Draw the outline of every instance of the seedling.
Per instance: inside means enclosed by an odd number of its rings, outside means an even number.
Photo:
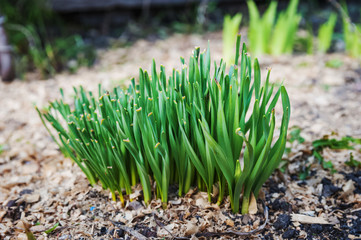
[[[54,223],[53,227],[52,227],[45,231],[46,234],[49,234],[53,232],[60,224],[59,222],[55,224]]]
[[[225,62],[215,63],[213,75],[211,71],[211,57],[209,48],[201,54],[199,48],[195,49],[187,65],[181,57],[183,68],[179,71],[174,70],[168,78],[163,65],[158,73],[154,60],[150,74],[140,68],[138,85],[134,79],[128,89],[115,88],[112,92],[104,91],[99,86],[99,99],[91,92],[86,92],[83,88],[75,89],[74,103],[68,104],[62,99],[50,103],[49,110],[38,112],[45,126],[47,121],[58,133],[56,137],[49,131],[64,153],[73,159],[86,175],[92,185],[100,182],[104,188],[110,190],[116,201],[116,191],[124,203],[123,192],[130,194],[134,185],[140,182],[143,188],[144,200],[148,205],[153,195],[161,199],[165,208],[167,205],[169,184],[178,183],[180,196],[187,192],[191,186],[197,185],[202,190],[207,191],[210,202],[213,186],[217,183],[219,190],[218,201],[219,205],[228,192],[233,212],[239,212],[241,193],[243,193],[242,212],[247,214],[251,193],[257,197],[261,187],[278,165],[285,149],[290,112],[290,103],[285,87],[281,85],[274,94],[274,86],[269,82],[270,70],[262,87],[259,63],[256,58],[252,72],[250,56],[246,52],[245,44],[240,52],[240,35],[236,42],[235,65],[231,65],[227,71]],[[284,109],[279,133],[274,138],[274,132],[276,128],[275,107],[280,97]],[[243,144],[246,148],[241,155]]]

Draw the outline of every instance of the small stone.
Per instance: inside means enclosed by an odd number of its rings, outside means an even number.
[[[294,237],[296,233],[296,230],[294,229],[289,229],[287,230],[286,230],[282,236],[284,239],[289,239]]]
[[[21,196],[27,194],[32,194],[33,192],[33,190],[31,189],[24,189],[18,194]]]
[[[331,196],[335,194],[341,189],[333,185],[330,179],[324,178],[323,178],[321,182],[323,184],[322,195],[322,196],[326,197],[326,198]]]
[[[289,215],[285,214],[281,214],[278,218],[276,222],[274,224],[275,229],[277,230],[281,229],[285,229],[289,226],[291,219],[291,217]]]
[[[310,227],[310,231],[313,233],[317,234],[323,231],[323,229],[322,225],[318,224],[312,224]]]
[[[139,201],[131,201],[128,205],[126,209],[131,210],[137,210],[144,207],[143,206]]]

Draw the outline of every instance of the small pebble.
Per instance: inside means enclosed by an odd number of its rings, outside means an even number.
[[[277,230],[281,229],[285,229],[289,226],[291,219],[292,218],[288,215],[286,214],[283,214],[279,215],[279,216],[277,220],[274,224],[275,229]]]
[[[289,239],[294,237],[296,233],[296,230],[294,229],[289,229],[287,230],[286,230],[282,236],[284,239]]]

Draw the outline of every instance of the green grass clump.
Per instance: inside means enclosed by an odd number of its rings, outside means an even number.
[[[291,0],[286,10],[280,13],[276,20],[277,1],[272,1],[263,16],[261,17],[256,5],[254,1],[249,0],[247,1],[250,18],[250,24],[248,33],[251,52],[256,55],[264,54],[279,55],[292,53],[296,34],[301,17],[297,12],[298,0]]]
[[[344,19],[343,22],[343,32],[345,44],[345,47],[346,53],[352,57],[359,58],[361,58],[361,24],[354,24]]]
[[[140,182],[142,186],[145,204],[150,202],[152,195],[162,199],[164,208],[167,204],[169,184],[179,184],[179,197],[187,192],[191,186],[198,186],[200,190],[208,192],[209,201],[216,201],[220,204],[227,193],[230,198],[231,206],[234,213],[239,211],[241,196],[243,192],[242,213],[247,213],[250,199],[252,193],[257,197],[261,187],[278,165],[285,149],[290,110],[290,103],[286,90],[283,85],[274,93],[274,86],[269,83],[270,70],[262,87],[260,69],[257,58],[254,62],[252,71],[250,56],[246,53],[245,45],[240,53],[240,37],[238,36],[235,60],[235,65],[231,65],[227,71],[223,60],[211,70],[211,60],[209,47],[203,54],[196,47],[187,65],[182,57],[182,69],[167,76],[164,66],[160,66],[160,72],[158,72],[154,61],[150,72],[139,69],[139,85],[133,80],[128,89],[115,88],[112,92],[103,91],[99,86],[99,98],[81,88],[75,90],[75,95],[73,104],[65,103],[63,99],[52,102],[47,110],[38,111],[45,126],[47,121],[59,134],[53,137],[65,154],[73,159],[86,175],[92,185],[99,181],[105,189],[110,189],[115,201],[117,192],[123,203],[123,189],[127,195],[132,192],[132,186]],[[274,134],[276,124],[274,107],[281,96],[283,113],[279,134]],[[219,190],[218,199],[212,199],[212,192],[215,184]]]
[[[226,61],[226,63],[230,64],[234,64],[234,47],[236,38],[238,34],[239,29],[242,18],[242,13],[238,13],[232,17],[230,15],[226,15],[224,18],[223,27],[222,37],[223,43],[223,55]]]
[[[318,32],[318,51],[322,53],[326,53],[330,47],[331,45],[334,29],[335,26],[337,21],[337,14],[333,13],[332,13],[329,18],[327,22],[321,25]]]

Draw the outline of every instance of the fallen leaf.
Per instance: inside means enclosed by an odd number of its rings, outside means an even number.
[[[227,223],[225,224],[231,227],[235,226],[234,225],[234,221],[230,219],[227,219],[225,223]]]
[[[192,235],[198,232],[198,226],[195,224],[191,222],[188,222],[186,225],[185,235],[188,236]]]
[[[258,210],[257,206],[257,202],[255,197],[253,193],[251,193],[251,198],[249,206],[249,214],[256,214]]]

